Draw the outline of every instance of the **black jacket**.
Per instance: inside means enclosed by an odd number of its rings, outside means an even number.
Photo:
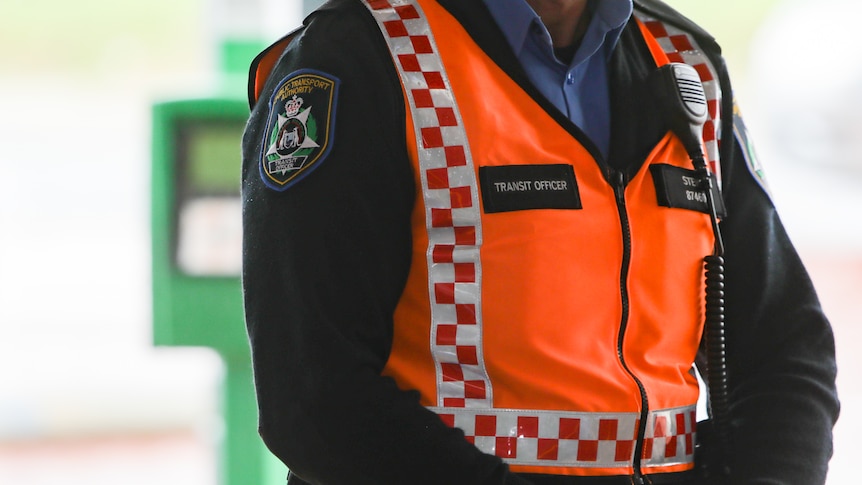
[[[243,140],[244,293],[260,414],[260,432],[267,446],[297,475],[312,484],[445,485],[631,483],[627,480],[582,479],[550,476],[514,476],[500,459],[481,453],[419,403],[417,393],[401,391],[390,378],[380,376],[392,342],[392,316],[409,270],[411,245],[410,218],[415,196],[412,170],[406,154],[405,111],[401,87],[388,50],[372,17],[358,0],[332,0],[308,18],[276,66],[253,110]],[[807,485],[823,483],[831,450],[831,430],[838,413],[833,336],[807,275],[768,197],[747,169],[740,147],[730,135],[721,144],[724,192],[728,215],[721,224],[727,250],[726,285],[733,449],[730,484]],[[268,115],[266,101],[279,80],[303,67],[328,73],[341,79],[333,146],[328,156],[311,175],[282,193],[265,187],[258,170]],[[636,172],[646,153],[666,130],[641,91],[653,66],[635,27],[629,24],[611,61],[612,147],[607,164]],[[534,89],[481,0],[439,0],[467,29],[482,48],[572,134],[590,146],[589,140]],[[635,3],[695,34],[721,71],[726,101],[724,134],[732,133],[729,83],[715,42],[694,25],[658,2]],[[304,483],[294,476],[290,483]]]

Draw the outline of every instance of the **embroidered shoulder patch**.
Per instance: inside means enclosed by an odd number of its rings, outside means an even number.
[[[765,172],[758,157],[739,108],[734,101],[733,120],[734,134],[739,144],[749,171],[754,177],[756,181],[771,199],[771,191],[768,183],[766,179]]]
[[[274,190],[283,191],[305,177],[324,161],[332,147],[338,87],[340,82],[338,78],[321,72],[306,69],[294,72],[281,81],[274,91],[269,103],[269,114],[260,164],[260,173],[264,183]]]

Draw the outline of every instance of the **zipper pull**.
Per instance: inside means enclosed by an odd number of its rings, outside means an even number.
[[[621,171],[613,170],[611,173],[611,181],[615,191],[618,201],[624,201],[626,181],[625,178],[625,174]]]

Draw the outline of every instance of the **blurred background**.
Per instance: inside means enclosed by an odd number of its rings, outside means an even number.
[[[153,106],[174,100],[211,97],[244,99],[243,75],[225,76],[220,48],[226,38],[245,38],[265,45],[289,30],[319,1],[165,0],[85,1],[1,0],[0,5],[0,483],[14,485],[98,485],[107,484],[216,485],[219,481],[224,436],[225,384],[229,366],[217,351],[199,346],[154,346],[150,228]],[[852,347],[862,336],[852,304],[862,288],[862,219],[855,210],[862,202],[862,62],[852,28],[838,28],[838,21],[862,15],[862,4],[854,0],[725,0],[721,2],[674,0],[669,2],[712,32],[722,43],[736,83],[736,94],[756,142],[777,207],[814,280],[837,337],[843,415],[838,425],[829,485],[852,483],[853,461],[862,451],[857,435],[862,429],[862,356]]]

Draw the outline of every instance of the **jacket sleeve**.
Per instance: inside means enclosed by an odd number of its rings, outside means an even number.
[[[251,115],[243,141],[244,299],[258,401],[260,433],[268,448],[305,482],[316,484],[508,484],[527,483],[511,474],[500,459],[484,454],[466,441],[462,432],[449,427],[419,403],[418,393],[398,388],[393,380],[381,375],[391,348],[393,313],[404,286],[411,258],[410,220],[415,197],[413,173],[406,155],[404,98],[389,55],[370,16],[358,2],[342,2],[340,7],[315,13],[279,61]],[[281,193],[265,186],[258,171],[269,111],[268,100],[276,83],[299,69],[312,69],[340,79],[331,152],[310,175]]]
[[[725,483],[768,485],[812,485],[824,483],[829,459],[832,453],[832,430],[839,408],[835,384],[836,366],[833,335],[805,269],[791,243],[768,195],[748,168],[737,140],[725,190],[729,216],[720,224],[726,243],[726,310],[730,388],[730,411],[732,438],[731,479]]]

